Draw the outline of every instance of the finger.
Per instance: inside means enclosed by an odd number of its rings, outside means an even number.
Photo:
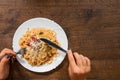
[[[14,56],[16,55],[16,53],[9,49],[6,48],[2,50],[0,54],[0,56],[5,56],[6,54],[10,54]]]
[[[90,64],[91,66],[90,60],[86,57],[85,56],[86,62],[86,70],[85,68],[86,72],[86,73],[90,72],[91,68]]]
[[[75,53],[76,59],[76,63],[77,61],[78,66],[85,66],[86,64],[86,60],[85,60],[83,55],[79,55],[78,53]]]
[[[81,54],[82,61],[82,65],[85,66],[86,65],[86,61],[84,56],[82,55]]]
[[[87,66],[87,62],[86,57],[83,56],[83,60],[82,63],[83,61],[83,66]]]
[[[85,57],[87,67],[88,66],[92,65],[91,64],[89,58]]]
[[[80,59],[82,59],[80,55],[76,52],[75,51],[74,55],[77,65],[80,66],[82,65],[82,60]]]
[[[2,50],[2,52],[6,51],[4,52],[10,51],[8,52],[14,55],[16,55],[16,54],[13,50],[6,48]]]
[[[74,68],[74,66],[76,66],[75,60],[71,50],[68,50],[67,52],[68,56],[68,60],[71,67]]]
[[[16,62],[15,61],[15,57],[13,55],[11,58],[12,63]]]
[[[9,62],[10,56],[11,55],[7,55],[3,58],[2,59],[0,63],[2,64],[5,64]]]

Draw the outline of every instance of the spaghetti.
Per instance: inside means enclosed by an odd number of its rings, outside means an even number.
[[[56,38],[56,33],[52,30],[44,28],[33,28],[30,30],[29,28],[24,35],[20,38],[19,43],[19,44],[21,48],[25,48],[27,49],[25,54],[22,54],[22,58],[25,58],[28,62],[30,64],[34,66],[38,66],[45,63],[50,63],[52,62],[55,57],[56,59],[56,57],[58,53],[57,54],[57,49],[56,49],[41,41],[40,38],[45,38],[52,41],[53,42],[58,45],[59,45],[59,44]]]

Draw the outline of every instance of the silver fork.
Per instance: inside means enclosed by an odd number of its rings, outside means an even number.
[[[15,53],[17,54],[24,54],[26,52],[26,48],[22,48],[17,52]]]

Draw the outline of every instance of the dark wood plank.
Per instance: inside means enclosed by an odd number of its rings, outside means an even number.
[[[45,17],[53,20],[60,24],[65,31],[68,37],[69,41],[69,45],[72,49],[73,51],[77,51],[84,55],[88,56],[91,59],[92,63],[92,70],[88,77],[88,80],[119,80],[120,78],[120,69],[119,71],[120,63],[120,12],[120,1],[118,0],[52,0],[54,1],[48,0],[0,0],[0,50],[1,50],[6,47],[11,48],[12,48],[12,39],[15,31],[21,23],[31,18],[38,17]],[[62,64],[55,70],[51,72],[42,74],[43,73],[34,73],[29,71],[24,68],[16,61],[15,64],[12,64],[12,72],[10,73],[9,80],[12,76],[13,80],[43,80],[69,80],[68,74],[67,71],[68,64],[67,57]]]

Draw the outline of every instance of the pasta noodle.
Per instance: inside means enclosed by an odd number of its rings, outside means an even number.
[[[30,30],[29,28],[24,35],[20,38],[19,43],[19,44],[21,48],[25,48],[27,49],[25,54],[22,54],[22,58],[25,58],[28,62],[30,64],[34,66],[38,66],[42,64],[49,63],[51,63],[56,56],[58,55],[57,51],[58,50],[41,41],[40,42],[40,38],[45,38],[52,41],[53,42],[58,45],[59,45],[59,44],[56,38],[56,33],[52,30],[44,28],[33,28]]]

